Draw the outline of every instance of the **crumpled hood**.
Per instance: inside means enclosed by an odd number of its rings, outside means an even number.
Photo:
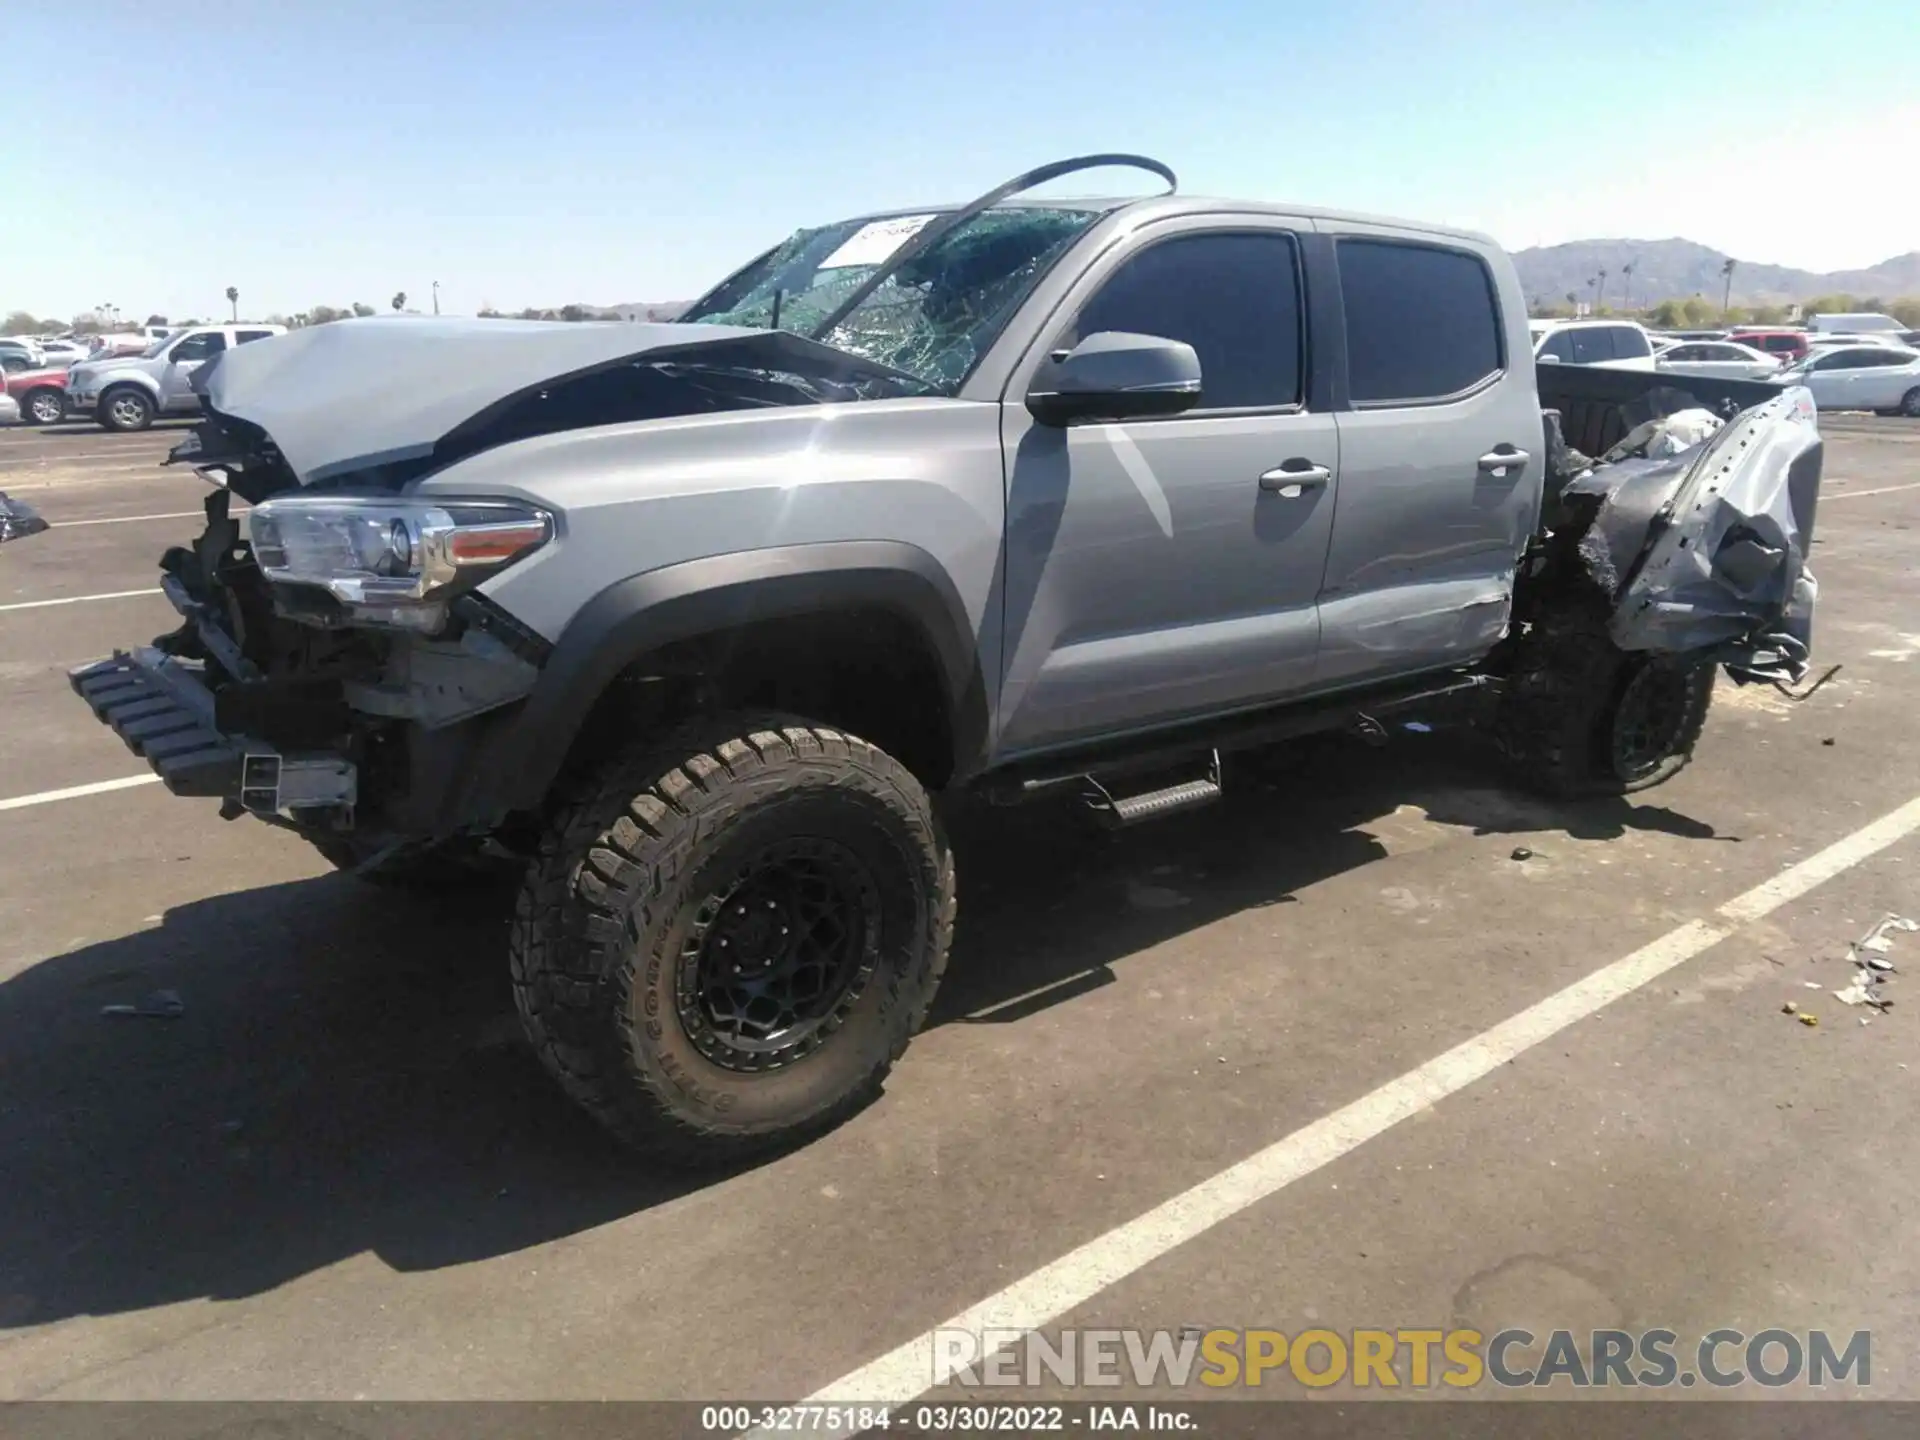
[[[890,372],[848,354],[786,332],[697,324],[605,322],[548,322],[448,317],[379,317],[332,322],[233,348],[201,368],[192,382],[214,412],[259,426],[303,485],[369,467],[424,457],[452,432],[531,390],[646,356],[663,360],[699,353],[704,361],[786,368],[823,378],[844,379]]]

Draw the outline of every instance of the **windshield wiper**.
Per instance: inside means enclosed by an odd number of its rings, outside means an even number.
[[[807,333],[807,337],[819,342],[904,265],[936,244],[942,237],[1009,196],[1078,171],[1112,166],[1142,169],[1166,181],[1169,194],[1177,188],[1177,177],[1167,165],[1148,157],[1127,154],[1098,154],[1053,162],[1015,177],[958,209],[929,223],[892,253],[836,307]]]

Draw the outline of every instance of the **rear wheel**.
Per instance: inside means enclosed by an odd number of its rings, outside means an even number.
[[[22,401],[22,411],[29,424],[44,425],[54,424],[64,418],[65,406],[63,393],[58,389],[45,387],[29,392]]]
[[[1496,722],[1496,738],[1527,781],[1559,797],[1630,793],[1662,783],[1688,765],[1709,711],[1716,670],[1712,664],[1676,665],[1666,658],[1626,652],[1613,645],[1599,607],[1583,607],[1579,612],[1540,619],[1519,640]]]
[[[865,741],[791,716],[713,717],[609,761],[553,819],[520,895],[510,943],[515,995],[529,1038],[563,1088],[621,1140],[644,1153],[678,1165],[730,1162],[816,1134],[850,1115],[872,1096],[923,1021],[945,968],[955,912],[952,857],[924,790],[898,762]]]
[[[1903,396],[1899,414],[1907,417],[1920,418],[1920,385],[1909,391]]]
[[[155,411],[154,402],[142,391],[130,385],[107,391],[99,402],[96,412],[96,420],[103,428],[123,432],[142,431],[153,423]]]

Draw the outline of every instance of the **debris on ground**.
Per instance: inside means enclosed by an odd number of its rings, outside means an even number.
[[[32,507],[22,502],[10,499],[4,492],[0,492],[0,542],[22,538],[46,531],[50,526]]]
[[[1529,847],[1521,846],[1514,849],[1511,853],[1511,859],[1515,861],[1525,861],[1533,858],[1534,853]]]
[[[1782,1005],[1782,1013],[1793,1014],[1797,1012],[1798,1008],[1797,1002],[1789,1000]]]
[[[1834,997],[1847,1006],[1865,1005],[1882,1013],[1892,1008],[1894,1002],[1886,993],[1887,982],[1896,971],[1893,961],[1888,956],[1893,946],[1889,933],[1912,933],[1920,930],[1920,923],[1905,917],[1889,914],[1876,924],[1865,936],[1849,945],[1847,959],[1856,968],[1853,978],[1847,986],[1833,991]]]
[[[180,1018],[184,1013],[184,1003],[178,992],[168,989],[160,989],[152,992],[137,1004],[120,1003],[103,1006],[100,1013],[103,1017],[163,1018],[170,1019]]]
[[[1819,1022],[1817,1016],[1809,1013],[1802,1013],[1797,1016],[1800,1023],[1809,1027],[1817,1027]]]

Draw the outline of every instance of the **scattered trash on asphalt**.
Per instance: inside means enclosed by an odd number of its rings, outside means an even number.
[[[1849,985],[1831,992],[1841,1003],[1850,1006],[1865,1005],[1882,1014],[1895,1004],[1886,991],[1887,982],[1897,969],[1888,955],[1894,946],[1889,934],[1920,932],[1920,922],[1890,913],[1873,926],[1865,936],[1849,945],[1847,959],[1856,969]]]
[[[1789,1000],[1782,1005],[1782,1013],[1791,1015],[1797,1012],[1798,1006],[1796,1002]]]
[[[1845,988],[1833,991],[1833,996],[1843,1004],[1851,1006],[1872,1002],[1871,983],[1864,975]]]
[[[1805,981],[1804,985],[1806,989],[1819,990],[1823,988],[1820,982],[1816,981]]]
[[[1807,1013],[1802,1013],[1797,1016],[1800,1023],[1809,1027],[1817,1027],[1819,1022],[1817,1016]]]
[[[161,1018],[174,1019],[183,1015],[185,1008],[183,1000],[176,991],[164,989],[152,992],[137,1004],[110,1004],[102,1007],[100,1014],[106,1017]]]
[[[1834,738],[1829,737],[1822,740],[1821,744],[1826,747],[1831,747],[1835,746],[1836,742]]]
[[[1529,847],[1521,846],[1512,850],[1510,858],[1516,861],[1525,861],[1533,858],[1534,853]]]
[[[1402,728],[1410,732],[1424,734],[1432,733],[1432,727],[1424,722],[1410,721],[1404,723]]]

